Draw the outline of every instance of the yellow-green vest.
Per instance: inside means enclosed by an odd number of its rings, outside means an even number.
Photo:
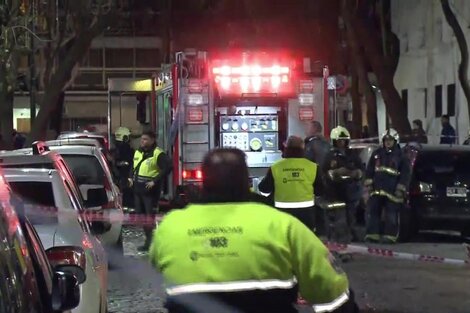
[[[146,159],[142,162],[139,169],[137,174],[135,171],[137,167],[141,161],[144,155],[144,152],[137,150],[135,151],[133,161],[133,167],[135,176],[138,177],[152,179],[158,176],[159,172],[159,168],[157,162],[159,156],[163,151],[158,148],[154,148],[153,156]]]
[[[280,208],[301,208],[312,207],[314,204],[314,189],[313,185],[315,181],[317,173],[317,164],[305,158],[285,158],[272,165],[271,169],[274,180],[274,195],[275,207]]]

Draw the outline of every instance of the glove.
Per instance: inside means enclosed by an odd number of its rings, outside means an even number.
[[[351,174],[352,178],[358,180],[360,180],[362,177],[362,171],[359,169],[355,169],[357,170],[353,170]]]

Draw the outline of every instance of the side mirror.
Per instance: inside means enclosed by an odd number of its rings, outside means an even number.
[[[60,246],[56,247],[53,247],[46,250],[46,254],[50,264],[54,271],[69,273],[73,275],[77,280],[77,284],[82,284],[86,279],[85,269],[86,267],[86,256],[84,251],[81,247],[75,246]]]
[[[55,271],[53,275],[52,284],[52,302],[52,309],[55,311],[63,311],[70,310],[77,307],[80,302],[80,290],[78,281],[76,276],[70,272],[60,271]]]
[[[108,197],[105,188],[96,188],[94,189],[88,189],[87,192],[87,199],[84,201],[85,203],[86,208],[98,207],[103,205],[107,203],[108,201]]]

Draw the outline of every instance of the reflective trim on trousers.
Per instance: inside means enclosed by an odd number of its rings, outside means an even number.
[[[389,167],[381,166],[379,167],[375,167],[375,171],[378,172],[382,172],[395,176],[399,176],[400,174],[400,172],[395,169]]]
[[[296,202],[283,202],[275,201],[275,207],[278,208],[304,208],[313,207],[315,203],[314,204],[314,200],[308,200],[310,201]]]
[[[282,289],[289,289],[294,288],[297,283],[296,277],[288,280],[263,280],[235,281],[229,282],[207,283],[200,283],[181,285],[167,288],[166,291],[169,296],[173,296],[185,294],[212,292],[233,292],[242,291],[259,290]]]
[[[404,201],[404,199],[403,198],[399,198],[383,190],[375,190],[370,193],[370,196],[384,196],[388,198],[390,200],[397,203],[403,203]]]
[[[320,304],[313,305],[313,310],[314,308],[315,313],[330,312],[334,311],[340,307],[344,304],[349,300],[349,291],[346,291],[337,298],[331,302],[330,303]]]

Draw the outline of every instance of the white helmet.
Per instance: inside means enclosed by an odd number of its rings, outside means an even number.
[[[115,132],[115,137],[116,141],[120,141],[120,142],[124,141],[128,141],[130,138],[131,131],[128,128],[124,127],[119,127]]]
[[[389,128],[382,134],[381,139],[382,144],[386,136],[387,137],[392,137],[395,141],[397,145],[399,142],[399,136],[398,132],[394,129],[393,128]]]
[[[349,131],[346,128],[342,126],[338,126],[334,128],[333,128],[330,134],[330,139],[333,140],[350,140],[351,138]]]

